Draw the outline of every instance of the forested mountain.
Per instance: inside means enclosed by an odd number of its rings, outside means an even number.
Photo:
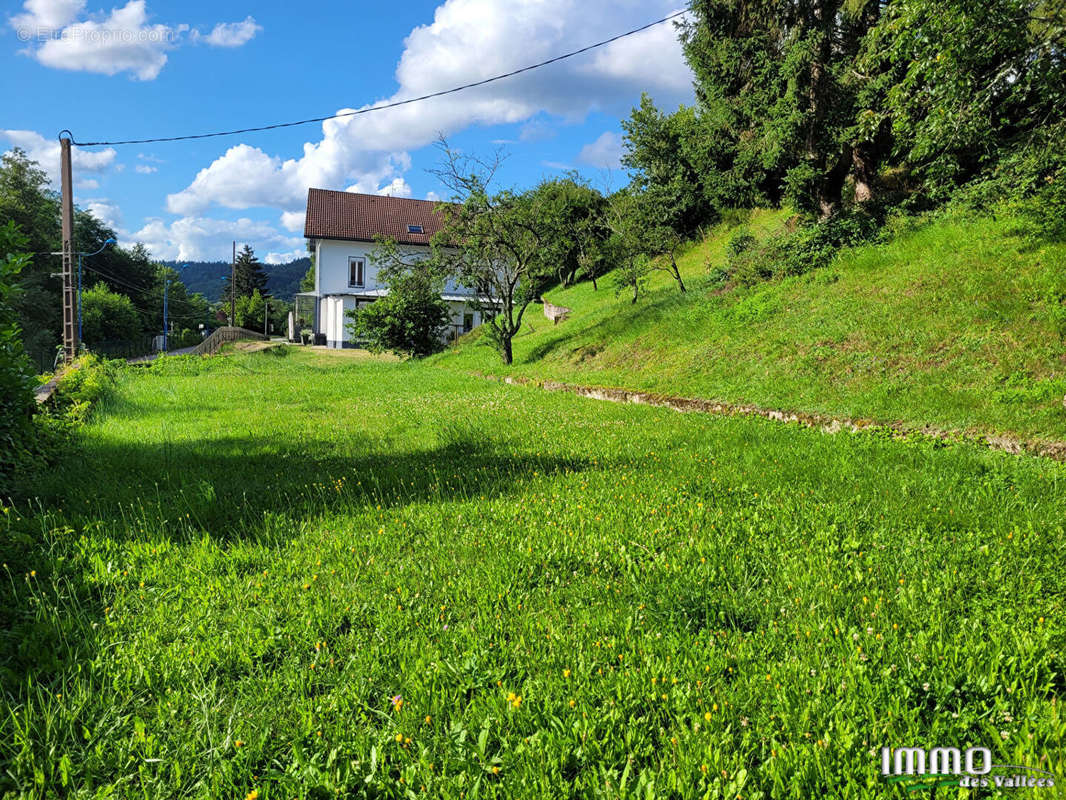
[[[226,280],[230,276],[230,262],[184,261],[166,261],[161,263],[178,270],[190,292],[199,292],[210,301],[215,302],[221,299]],[[267,275],[267,290],[271,296],[286,302],[292,302],[294,294],[299,291],[300,282],[310,267],[310,258],[302,258],[280,264],[263,264],[262,266]]]

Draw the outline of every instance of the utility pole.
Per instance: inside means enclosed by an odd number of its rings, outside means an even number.
[[[61,135],[61,205],[62,239],[63,311],[63,343],[64,361],[69,364],[76,356],[79,344],[75,316],[74,257],[74,209],[72,192],[71,137]]]
[[[230,306],[230,318],[229,322],[231,326],[235,326],[235,274],[236,252],[236,244],[234,240],[233,245],[233,252],[231,265]]]
[[[264,336],[268,336],[269,303],[269,296],[264,299]]]
[[[164,353],[168,352],[168,288],[171,280],[167,278],[164,283],[163,316],[163,351]]]

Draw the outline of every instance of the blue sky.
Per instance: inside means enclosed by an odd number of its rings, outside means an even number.
[[[0,25],[0,89],[7,101],[0,125],[0,151],[18,145],[58,175],[58,131],[69,128],[80,141],[147,138],[253,126],[316,116],[431,92],[515,69],[643,25],[679,9],[678,0],[544,0],[454,0],[404,3],[320,2],[302,4],[220,0],[214,2],[147,0],[28,0],[8,3]],[[251,244],[263,259],[280,262],[303,254],[303,210],[308,186],[434,198],[447,194],[428,171],[439,161],[433,142],[439,132],[464,151],[485,154],[502,145],[508,155],[497,185],[524,188],[568,168],[577,169],[601,188],[626,183],[619,164],[621,123],[644,90],[666,109],[692,101],[691,77],[670,22],[577,58],[482,88],[397,109],[277,131],[187,142],[75,149],[75,198],[117,228],[123,245],[142,240],[158,259],[227,260],[232,239]]]

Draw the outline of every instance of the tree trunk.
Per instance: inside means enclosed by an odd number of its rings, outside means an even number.
[[[682,293],[686,293],[686,288],[679,271],[673,252],[671,250],[670,257],[674,276]]]
[[[861,204],[873,200],[875,195],[875,182],[877,173],[876,160],[871,148],[860,145],[852,150],[852,170],[855,182],[854,199],[856,203]]]
[[[849,147],[841,153],[834,164],[822,178],[817,188],[817,198],[821,221],[827,219],[837,211],[844,185],[852,163],[852,151]]]
[[[513,363],[512,342],[511,334],[503,334],[501,337],[501,353],[505,365],[510,365]]]

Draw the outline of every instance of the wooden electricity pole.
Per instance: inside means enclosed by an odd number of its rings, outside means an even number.
[[[69,364],[76,356],[79,344],[76,323],[76,305],[74,281],[74,208],[72,190],[71,138],[61,136],[61,202],[63,301],[63,345],[64,361]]]

